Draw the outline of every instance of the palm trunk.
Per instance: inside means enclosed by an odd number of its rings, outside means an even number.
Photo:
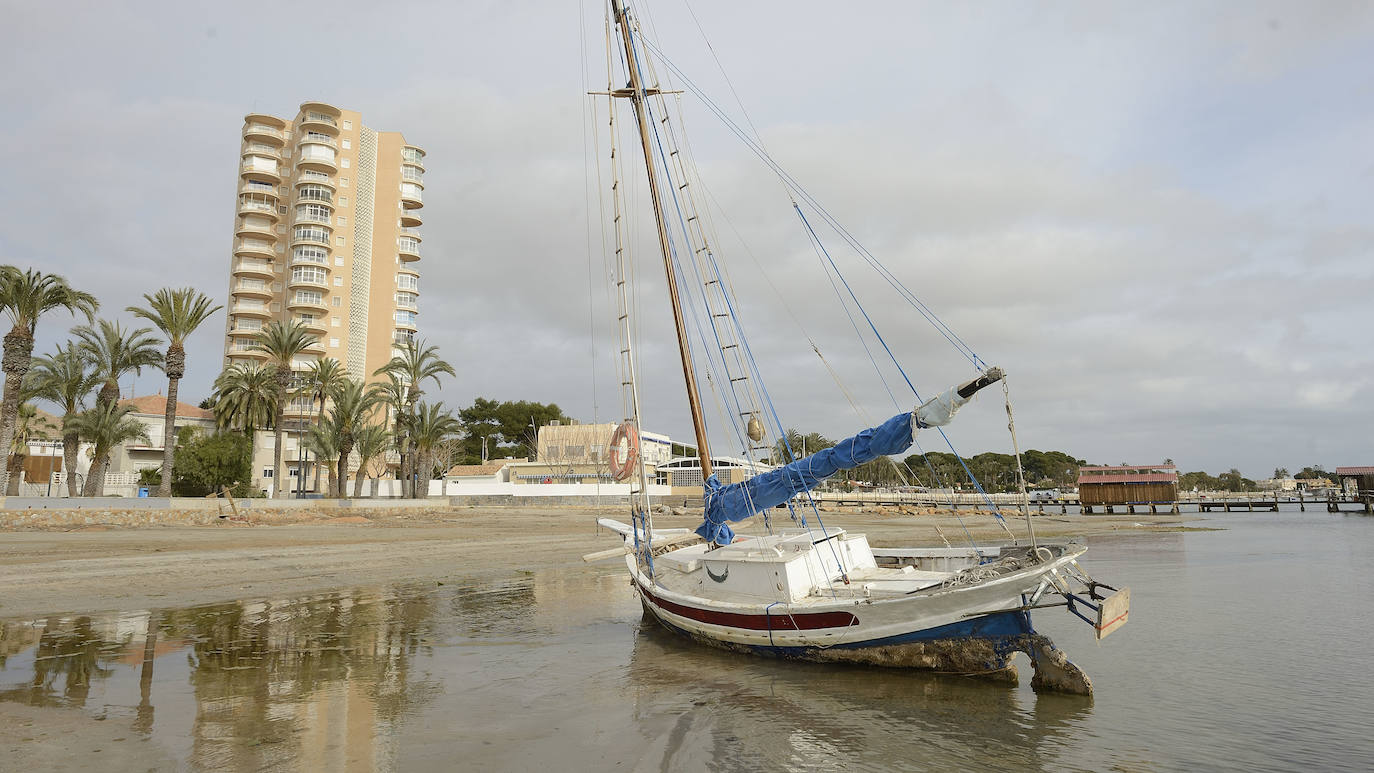
[[[313,491],[320,491],[321,475],[321,466],[318,460],[315,465],[314,476],[314,482]],[[323,395],[320,396],[320,412],[319,414],[322,420],[323,415],[325,399]]]
[[[98,497],[103,495],[105,476],[109,461],[109,453],[97,448],[96,454],[89,469],[82,496],[89,497]]]
[[[362,488],[366,470],[366,462],[371,460],[366,460],[361,462],[354,480],[353,498],[361,498],[362,494]]]
[[[33,342],[32,331],[15,326],[4,338],[2,367],[5,377],[3,392],[3,401],[0,405],[0,447],[6,456],[6,464],[0,465],[0,491],[8,488],[10,475],[8,457],[13,444],[18,417],[21,384],[31,365]]]
[[[8,479],[5,489],[5,496],[18,496],[20,484],[23,477],[23,465],[26,454],[15,454],[8,457],[7,462]]]
[[[347,498],[346,484],[348,479],[347,472],[347,466],[349,457],[353,448],[354,442],[351,438],[345,438],[340,440],[340,453],[338,461],[338,486],[336,494],[339,498]]]
[[[63,450],[64,466],[66,470],[66,483],[69,497],[74,498],[79,496],[77,478],[78,458],[80,442],[79,434],[73,432],[63,432]]]
[[[286,407],[286,396],[291,376],[290,366],[284,367],[279,365],[276,369],[277,400],[274,423],[275,436],[273,470],[274,486],[273,499],[282,499],[286,497],[287,492],[282,480],[282,461],[284,438],[284,430],[283,426]],[[298,474],[305,474],[302,469]]]
[[[176,409],[179,381],[184,375],[185,352],[181,344],[172,344],[168,349],[165,359],[165,371],[168,377],[168,389],[164,417],[165,423],[163,437],[164,447],[161,471],[161,482],[158,489],[158,497],[170,497],[175,447],[175,433]]]
[[[327,481],[330,495],[332,496],[336,488],[336,473],[332,464],[330,464],[328,472]]]

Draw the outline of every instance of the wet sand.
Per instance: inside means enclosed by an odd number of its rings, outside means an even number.
[[[407,512],[363,509],[341,519],[315,515],[255,516],[259,523],[121,528],[94,524],[71,531],[0,531],[0,618],[10,619],[197,605],[241,599],[296,595],[350,587],[431,580],[579,564],[583,554],[617,546],[617,536],[594,523],[600,515],[626,520],[622,508],[441,508]],[[962,526],[952,514],[905,514],[869,511],[824,511],[825,524],[867,534],[874,546],[931,545],[966,543]],[[1039,537],[1187,528],[1188,516],[1046,514],[1034,518]],[[980,542],[1008,539],[991,515],[963,515],[970,534]],[[658,527],[695,527],[700,518],[690,511],[682,515],[656,515]],[[1024,538],[1026,525],[1019,518],[1007,520],[1013,534]],[[743,534],[758,531],[752,522],[744,524]]]

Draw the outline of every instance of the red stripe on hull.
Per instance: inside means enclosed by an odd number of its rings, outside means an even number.
[[[639,585],[640,592],[654,605],[668,612],[700,622],[751,630],[809,630],[850,627],[859,623],[857,617],[847,612],[836,612],[770,615],[766,614],[757,615],[712,611],[683,605],[661,599]]]

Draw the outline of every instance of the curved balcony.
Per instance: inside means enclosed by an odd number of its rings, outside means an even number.
[[[320,102],[305,102],[300,105],[300,113],[296,122],[297,127],[302,129],[318,131],[335,135],[339,134],[339,120],[341,116],[341,110],[329,104]]]
[[[300,289],[319,290],[323,292],[329,289],[328,279],[322,280],[290,278],[289,277],[287,287],[292,290]]]
[[[233,253],[237,256],[255,256],[264,257],[270,260],[275,258],[275,250],[272,242],[265,242],[257,240],[250,240],[240,239],[235,244]]]
[[[321,154],[313,154],[311,155],[301,155],[297,160],[297,166],[302,169],[309,169],[317,171],[321,171],[332,175],[338,172],[337,159]]]
[[[394,320],[393,322],[394,326],[398,332],[413,332],[418,329],[415,321],[408,321]]]
[[[408,166],[402,166],[402,182],[412,183],[423,189],[424,185],[422,174],[412,167]]]
[[[266,361],[270,356],[265,352],[248,348],[244,348],[232,343],[228,350],[228,356],[232,358],[245,358],[261,362]]]
[[[243,338],[244,337],[252,337],[261,331],[262,327],[249,327],[241,326],[236,322],[234,327],[229,329],[228,334],[233,337]]]
[[[275,241],[276,234],[271,224],[266,224],[250,221],[247,217],[242,217],[237,221],[235,233],[238,236],[252,236],[265,237]]]
[[[409,263],[402,262],[396,269],[399,273],[416,276],[417,278],[419,275],[419,269]]]
[[[302,148],[307,145],[311,144],[322,145],[337,150],[338,144],[336,140],[331,136],[320,136],[322,133],[312,129],[313,135],[309,133],[304,133],[299,136],[298,143],[298,148]]]
[[[242,215],[255,214],[260,214],[269,217],[275,221],[280,219],[280,214],[277,205],[274,203],[254,198],[245,198],[242,194],[239,199],[238,210],[238,214]],[[255,196],[260,194],[250,194]]]
[[[402,160],[404,164],[408,164],[419,168],[424,169],[423,161],[426,155],[425,151],[415,146],[407,145],[402,147]]]
[[[330,236],[332,229],[324,228],[325,232],[323,236],[314,233],[298,234],[293,230],[290,241],[292,247],[299,245],[315,245],[330,248]],[[316,227],[323,228],[323,226],[317,225]]]
[[[396,287],[397,292],[415,294],[419,294],[418,276],[411,274],[403,274],[397,276]]]
[[[265,182],[249,180],[245,180],[239,185],[238,192],[241,194],[259,194],[264,197],[269,197],[275,201],[279,198],[279,189],[277,185]]]
[[[233,275],[241,276],[272,279],[276,277],[272,261],[248,260],[236,260],[233,266]]]
[[[413,183],[406,182],[401,185],[400,199],[403,206],[407,209],[417,209],[423,206],[422,195],[422,189]]]
[[[400,239],[398,245],[398,254],[402,261],[416,261],[421,258],[420,249],[418,243],[410,243],[404,239]]]
[[[273,314],[267,304],[252,304],[239,301],[231,303],[229,312],[235,316],[248,317],[252,317],[262,319],[270,318]]]
[[[260,280],[238,280],[231,285],[231,291],[234,297],[248,297],[266,299],[270,298],[274,295],[270,283]]]
[[[398,232],[399,237],[409,237],[419,242],[423,240],[423,238],[419,230],[415,228],[401,227]]]
[[[315,317],[314,319],[308,320],[296,318],[293,321],[299,322],[307,331],[318,333],[322,335],[327,332],[327,327],[325,317]]]
[[[296,179],[295,184],[298,190],[301,186],[310,185],[318,185],[326,187],[333,191],[337,191],[337,185],[332,177],[305,177],[303,176]]]
[[[280,184],[283,178],[279,167],[266,167],[249,163],[243,163],[241,166],[241,177],[246,181],[258,181],[265,182],[275,185]]]
[[[302,298],[293,293],[289,295],[285,305],[287,309],[309,311],[313,310],[322,311],[328,311],[328,297],[324,296],[317,300],[309,298]]]
[[[284,132],[280,129],[255,122],[245,125],[242,136],[246,141],[259,143],[270,144],[280,147],[285,144]]]
[[[405,209],[400,212],[400,219],[402,227],[413,227],[422,225],[422,219],[418,209]]]
[[[332,226],[333,218],[331,214],[325,214],[309,212],[303,212],[298,209],[294,214],[293,225],[317,225],[327,227]],[[328,208],[332,214],[334,205],[317,201],[309,201],[310,204]]]

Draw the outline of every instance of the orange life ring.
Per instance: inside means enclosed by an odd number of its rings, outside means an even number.
[[[626,421],[615,429],[611,438],[608,450],[608,463],[613,479],[619,482],[623,482],[632,476],[637,468],[640,450],[640,438],[633,422]],[[619,457],[622,441],[627,445],[623,460]]]

